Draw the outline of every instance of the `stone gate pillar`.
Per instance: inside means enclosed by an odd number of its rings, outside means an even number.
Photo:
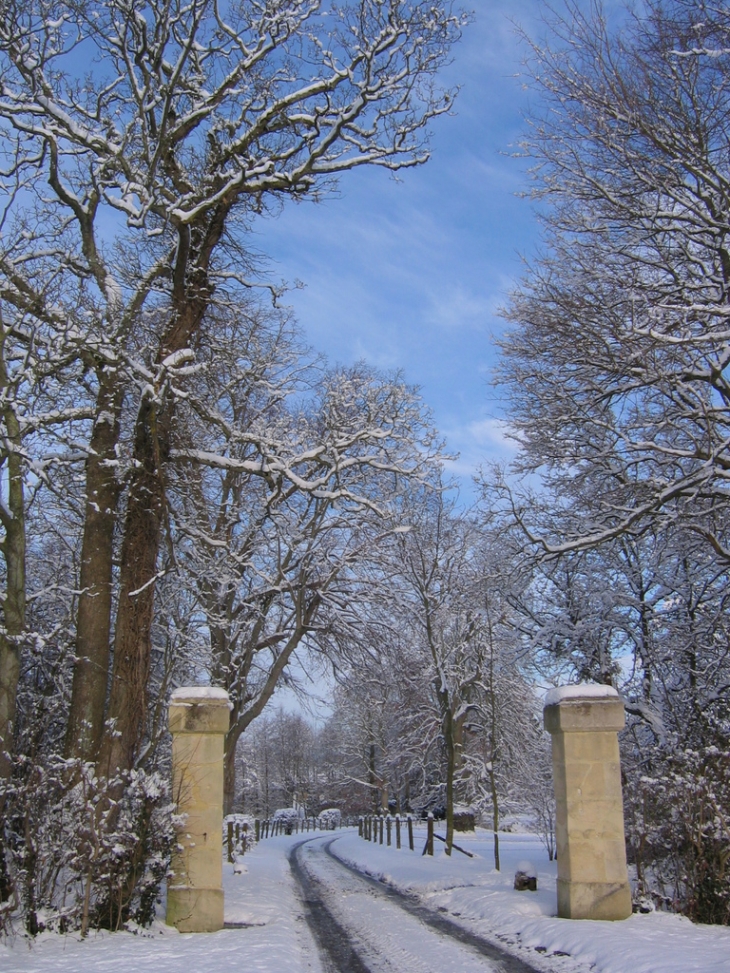
[[[222,885],[222,833],[224,737],[229,725],[229,699],[226,690],[209,687],[190,687],[173,690],[169,709],[169,727],[172,734],[172,797],[183,820],[177,831],[169,878],[166,922],[182,932],[210,932],[223,928],[224,896]]]
[[[625,919],[631,914],[632,908],[626,861],[620,763],[617,734],[625,725],[623,704],[612,686],[580,685],[557,688],[547,693],[544,712],[545,727],[551,733],[556,810],[556,834],[558,869],[557,892],[559,917],[575,919]]]

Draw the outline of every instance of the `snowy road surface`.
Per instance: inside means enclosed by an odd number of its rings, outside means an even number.
[[[487,942],[466,933],[439,916],[359,875],[330,854],[330,848],[337,838],[323,837],[303,841],[292,848],[290,861],[303,889],[303,897],[309,913],[308,917],[324,954],[325,967],[333,973],[404,973],[411,970],[420,973],[536,973],[535,969]]]

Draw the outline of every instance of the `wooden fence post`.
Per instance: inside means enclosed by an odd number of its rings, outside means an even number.
[[[261,824],[260,819],[255,819],[255,828],[256,842],[259,843],[261,836]]]
[[[384,831],[384,820],[382,814],[379,817],[379,844],[383,845]]]
[[[412,817],[409,813],[407,820],[409,839],[409,847],[411,851],[414,851],[414,845],[413,822]]]
[[[434,852],[434,819],[433,814],[429,811],[427,825],[427,833],[426,854],[433,856]]]
[[[391,846],[392,822],[389,814],[386,821],[387,835],[387,846],[389,847]]]
[[[227,859],[229,863],[233,863],[234,859],[234,823],[228,820],[227,827]]]
[[[400,815],[396,815],[395,823],[396,837],[396,846],[397,850],[401,850],[401,820]]]

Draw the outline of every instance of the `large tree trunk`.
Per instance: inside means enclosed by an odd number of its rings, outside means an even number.
[[[148,677],[150,668],[151,640],[157,561],[161,532],[164,499],[160,464],[166,450],[161,448],[162,434],[171,421],[172,405],[164,407],[167,414],[162,422],[153,401],[144,399],[137,419],[134,454],[136,465],[130,486],[121,557],[119,601],[116,619],[112,681],[107,718],[97,765],[100,773],[111,779],[120,770],[131,769],[146,726]]]
[[[233,724],[226,735],[224,753],[224,815],[232,814],[235,810],[236,782],[236,770],[235,761],[237,744],[243,729]]]
[[[20,671],[20,649],[25,627],[26,593],[26,541],[23,476],[20,427],[11,403],[4,408],[5,434],[7,438],[7,508],[0,507],[0,515],[5,533],[2,548],[6,566],[6,592],[2,602],[5,629],[0,636],[0,780],[8,779],[11,771],[10,755],[14,748],[14,733],[17,708],[17,693]],[[5,331],[0,329],[0,388],[6,388],[8,380],[4,356]]]
[[[119,437],[119,416],[123,395],[117,377],[101,373],[97,404],[97,414],[90,442],[90,452],[86,468],[86,505],[81,554],[80,589],[77,622],[76,655],[73,677],[71,703],[66,740],[66,755],[89,761],[96,758],[102,736],[109,670],[113,569],[113,538],[120,488],[116,471],[116,448]]]
[[[130,487],[122,543],[119,596],[116,619],[111,687],[106,721],[97,763],[98,771],[109,779],[132,767],[145,731],[147,714],[147,694],[151,655],[151,634],[156,584],[157,561],[164,513],[164,466],[169,457],[170,436],[175,414],[175,397],[163,387],[156,390],[162,401],[150,396],[143,397],[136,420],[134,453],[135,467]],[[221,203],[207,218],[207,224],[194,228],[183,224],[178,229],[179,240],[172,273],[173,285],[170,324],[160,343],[155,363],[161,368],[169,356],[186,348],[200,327],[211,298],[208,276],[211,256],[220,240],[234,198]]]
[[[446,702],[446,710],[443,715],[443,730],[447,761],[446,776],[446,836],[445,853],[450,856],[452,851],[454,835],[454,802],[455,780],[457,761],[457,751],[455,738],[453,717]]]

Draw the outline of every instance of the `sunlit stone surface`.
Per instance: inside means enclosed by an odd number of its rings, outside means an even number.
[[[166,922],[182,932],[210,932],[223,928],[224,896],[222,885],[222,828],[224,736],[229,724],[229,695],[223,690],[206,687],[192,687],[174,690],[169,709],[169,725],[172,736],[172,765],[173,797],[183,821],[177,832],[177,845],[172,858],[168,890]]]
[[[552,734],[553,767],[556,802],[556,831],[558,862],[558,915],[563,918],[623,920],[631,914],[631,895],[626,862],[619,752],[617,734],[625,725],[624,708],[616,692],[609,687],[581,687],[572,686],[552,691],[547,698],[544,713],[545,728]]]

